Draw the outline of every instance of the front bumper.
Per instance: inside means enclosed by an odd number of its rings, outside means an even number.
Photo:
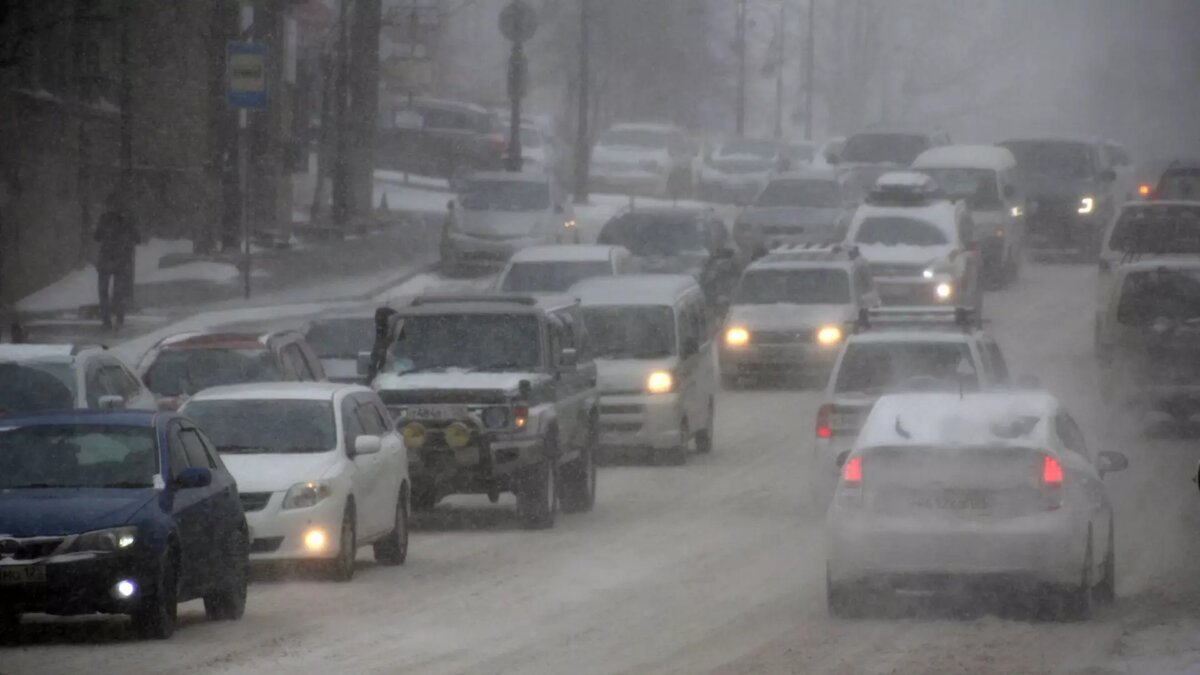
[[[719,352],[719,362],[720,372],[723,377],[763,377],[797,375],[828,375],[836,358],[839,345],[824,347],[812,342],[757,344],[752,343],[739,347],[722,346]]]
[[[682,403],[677,393],[655,394],[624,392],[601,393],[599,424],[600,428],[600,446],[610,448],[642,448],[667,449],[679,446],[683,441],[681,433],[681,422],[683,418]]]
[[[546,457],[544,440],[537,435],[484,432],[473,432],[471,442],[463,448],[451,448],[439,439],[417,448],[408,448],[410,478],[415,486],[434,490],[439,494],[484,494],[495,491],[511,491],[515,480],[523,469],[541,462]]]
[[[945,277],[936,277],[932,279],[904,277],[883,277],[875,279],[875,286],[885,306],[957,306],[963,302],[961,285],[955,280]],[[940,283],[949,283],[953,290],[948,297],[942,298],[937,295],[936,288]]]
[[[37,561],[16,561],[9,559],[0,562],[0,570],[10,572],[20,568],[44,567],[44,581],[0,585],[0,607],[22,613],[41,612],[58,615],[74,615],[98,612],[107,613],[129,613],[136,607],[142,594],[140,589],[153,587],[157,580],[157,567],[136,552],[99,554],[86,553],[61,555]],[[115,585],[122,580],[134,581],[136,590],[133,596],[123,599],[115,593]]]
[[[311,507],[283,510],[282,505],[286,492],[273,492],[263,509],[245,512],[246,519],[253,535],[250,557],[251,561],[316,560],[335,558],[338,553],[345,497],[332,495]],[[312,529],[321,529],[325,534],[326,547],[319,550],[311,550],[305,544],[305,535]]]
[[[747,203],[755,199],[765,186],[768,180],[765,174],[723,174],[704,172],[697,181],[697,188],[698,196],[706,201]]]
[[[1078,253],[1096,250],[1106,224],[1106,219],[1101,216],[1098,209],[1089,214],[1078,214],[1076,204],[1067,205],[1053,204],[1039,207],[1032,213],[1026,215],[1026,244],[1030,249],[1046,252]]]

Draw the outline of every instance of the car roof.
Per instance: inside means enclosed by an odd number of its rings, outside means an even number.
[[[986,145],[951,145],[932,148],[921,153],[913,162],[912,168],[978,168],[998,170],[1012,169],[1016,166],[1016,159],[1009,150],[1003,147]]]
[[[0,361],[44,361],[69,362],[73,360],[77,350],[73,345],[63,344],[0,344]]]
[[[527,172],[491,171],[477,171],[470,174],[468,180],[473,181],[478,181],[483,180],[497,182],[519,182],[547,184],[551,181],[545,173]]]
[[[855,212],[852,225],[857,225],[868,217],[875,216],[897,216],[926,221],[939,227],[948,232],[956,232],[957,222],[957,211],[962,204],[942,199],[937,199],[929,203],[909,206],[899,205],[860,204]]]
[[[330,400],[340,393],[371,392],[369,388],[359,385],[328,382],[274,382],[230,385],[208,388],[197,393],[188,401],[219,400],[305,400],[323,401]]]
[[[960,445],[1003,445],[1032,446],[1045,450],[1051,448],[1049,419],[1054,416],[1059,408],[1058,400],[1044,392],[1023,391],[1019,392],[984,392],[960,394],[956,392],[928,392],[888,394],[878,399],[868,417],[855,444],[855,448]],[[1024,434],[1019,431],[1023,418],[1035,418],[1038,423],[1030,424]]]
[[[852,333],[847,339],[847,343],[880,344],[903,343],[969,343],[978,337],[979,333],[974,331],[966,332],[956,326],[934,325],[925,326],[913,325],[880,329],[875,329],[864,332]]]
[[[669,132],[682,131],[681,127],[671,123],[659,122],[655,123],[619,123],[611,125],[609,130],[631,130],[644,131]]]
[[[704,214],[716,214],[715,208],[709,206],[695,206],[691,207],[681,206],[668,207],[664,206],[650,207],[635,206],[626,208],[619,213],[613,219],[632,215],[654,217],[694,218]]]
[[[792,258],[782,256],[775,259],[761,258],[746,267],[745,273],[764,270],[793,270],[816,269],[840,269],[847,270],[855,264],[854,260],[849,259],[844,256],[837,256],[830,254],[830,256],[805,258],[798,257]]]
[[[583,305],[657,305],[672,304],[683,295],[700,290],[694,278],[686,275],[662,274],[644,274],[594,278],[581,281],[570,288],[568,293],[578,298]]]
[[[52,410],[29,413],[23,413],[9,417],[0,417],[0,428],[37,425],[86,424],[107,424],[119,426],[153,427],[160,417],[177,417],[174,413],[158,411],[124,410],[73,409],[56,411]]]
[[[1169,161],[1163,168],[1164,173],[1177,169],[1183,169],[1187,170],[1200,169],[1200,158],[1176,158]]]
[[[1064,143],[1088,145],[1094,146],[1100,143],[1099,139],[1082,136],[1061,135],[1063,136],[1046,136],[1014,137],[1005,139],[997,144],[1002,145],[1005,143]]]
[[[859,136],[886,135],[905,135],[929,137],[942,130],[933,127],[913,126],[906,126],[890,124],[880,124],[871,126],[858,132],[848,135],[847,139]]]
[[[1121,274],[1150,271],[1161,269],[1173,270],[1178,269],[1200,269],[1200,257],[1188,255],[1171,256],[1147,257],[1119,265],[1117,271]]]
[[[769,183],[805,180],[809,181],[820,180],[824,181],[837,182],[842,178],[836,168],[822,165],[800,165],[791,170],[774,175],[770,178]]]
[[[623,247],[597,244],[593,245],[583,244],[555,245],[534,246],[522,249],[512,255],[509,262],[594,262],[598,261],[607,262],[618,250],[624,250]]]
[[[499,294],[473,294],[471,295],[425,295],[414,299],[412,304],[397,309],[395,316],[402,318],[412,316],[432,316],[462,314],[507,314],[538,315],[547,311],[545,303],[561,302],[561,298],[546,298],[527,296]]]
[[[293,332],[288,330],[265,333],[237,332],[187,333],[169,337],[160,342],[159,346],[165,350],[210,349],[228,349],[265,348],[270,339]]]
[[[449,108],[453,108],[478,114],[491,114],[487,109],[474,103],[445,99],[441,99],[429,97],[420,97],[413,100],[413,106],[425,105]],[[403,97],[396,97],[392,100],[397,101],[398,107],[402,109],[408,107],[407,100]]]
[[[1163,207],[1167,208],[1176,207],[1190,209],[1200,208],[1200,200],[1129,200],[1120,205],[1121,210],[1154,210],[1159,207]]]

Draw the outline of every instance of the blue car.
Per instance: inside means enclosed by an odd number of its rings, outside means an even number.
[[[41,612],[66,616],[96,612],[129,614],[140,637],[165,639],[174,632],[177,602],[201,597],[211,620],[239,619],[245,608],[250,537],[235,483],[210,442],[191,420],[173,413],[77,410],[0,419],[0,633],[16,634],[22,613]]]

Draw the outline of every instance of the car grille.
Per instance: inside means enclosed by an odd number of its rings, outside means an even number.
[[[418,404],[508,404],[507,395],[503,392],[492,390],[419,390],[389,391],[385,390],[378,393],[387,407],[394,407]]]
[[[250,548],[250,553],[269,553],[277,551],[280,547],[283,541],[284,537],[269,537],[265,538],[257,538],[252,541]]]
[[[243,512],[254,512],[259,511],[265,508],[269,501],[272,493],[270,492],[244,492],[239,494]]]
[[[751,333],[750,340],[751,344],[783,344],[808,343],[814,341],[814,333],[810,330],[791,330],[787,331],[755,331]]]
[[[871,264],[870,269],[873,277],[879,278],[890,277],[921,277],[926,266],[920,265],[892,264]]]
[[[1026,219],[1027,225],[1032,229],[1039,229],[1043,227],[1061,224],[1069,221],[1076,216],[1077,203],[1058,200],[1046,200],[1038,199],[1034,210]]]
[[[24,539],[0,539],[0,559],[10,558],[16,560],[34,560],[50,556],[63,542],[66,537],[33,537]]]

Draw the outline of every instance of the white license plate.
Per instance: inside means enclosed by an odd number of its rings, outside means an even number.
[[[407,419],[441,421],[461,420],[468,416],[468,410],[466,406],[454,405],[429,405],[419,406],[409,406],[401,412],[401,419]]]
[[[936,494],[920,495],[914,498],[912,502],[913,507],[942,510],[988,510],[989,502],[987,495],[981,492],[961,491],[948,491]]]
[[[830,425],[832,429],[841,430],[856,430],[859,425],[859,418],[857,415],[837,414],[833,414],[830,418]]]
[[[8,566],[0,567],[0,585],[14,585],[44,583],[46,580],[46,569],[44,565],[20,565],[18,566]]]

